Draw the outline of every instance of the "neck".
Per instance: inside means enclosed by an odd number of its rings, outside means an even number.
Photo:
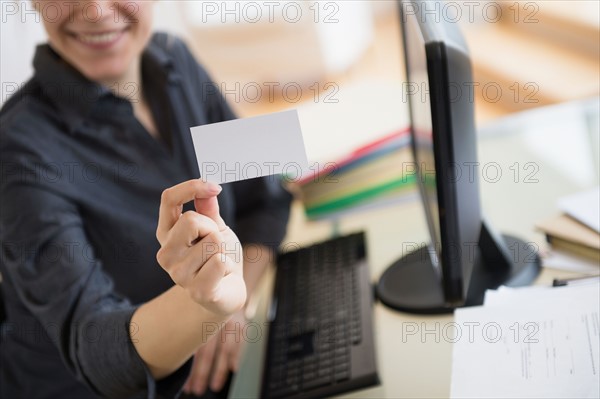
[[[117,96],[127,99],[135,105],[143,101],[142,92],[141,70],[140,59],[139,57],[133,60],[130,66],[122,76],[116,79],[109,79],[101,81],[100,83],[107,87]]]

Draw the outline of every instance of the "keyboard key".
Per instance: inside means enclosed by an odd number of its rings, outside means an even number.
[[[334,378],[335,381],[342,381],[348,379],[350,374],[349,373],[348,371],[341,371],[343,372],[335,373]]]
[[[287,385],[289,386],[285,386],[278,390],[272,391],[270,395],[273,398],[285,398],[291,395],[296,394],[299,390],[299,386],[297,385]]]
[[[329,385],[331,382],[331,377],[327,376],[328,377],[323,377],[314,379],[303,383],[303,388],[306,389],[314,389],[322,386]]]

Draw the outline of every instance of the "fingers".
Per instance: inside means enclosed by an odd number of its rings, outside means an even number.
[[[166,239],[169,240],[169,245],[178,246],[190,247],[197,242],[199,238],[207,236],[212,233],[218,233],[219,229],[215,221],[207,216],[198,213],[193,211],[188,211],[181,215],[178,221],[169,232]]]
[[[187,394],[192,393],[192,386],[194,382],[200,366],[202,356],[199,355],[204,348],[204,346],[198,350],[196,354],[193,358],[193,361],[190,373],[183,387],[183,392]],[[197,393],[194,391],[195,394],[199,394]]]
[[[191,295],[193,299],[200,303],[208,301],[215,289],[215,286],[221,278],[229,273],[222,261],[224,255],[220,252],[223,245],[223,240],[219,232],[213,232],[197,243],[186,252],[185,256],[171,266],[165,268],[175,283],[187,289],[191,289],[193,285],[193,291],[205,291],[200,295]],[[200,271],[207,268],[200,279],[196,278]]]
[[[202,304],[211,311],[212,309],[211,304],[220,303],[222,299],[219,290],[219,286],[227,271],[226,263],[232,262],[226,255],[219,253],[210,257],[192,278],[190,285],[193,285],[193,289],[190,293],[192,299],[198,303]]]
[[[217,334],[195,355],[199,360],[199,366],[196,373],[193,377],[193,380],[191,386],[192,390],[196,395],[200,395],[204,393],[207,387],[210,374],[219,342],[219,335]]]
[[[186,288],[190,281],[210,257],[220,252],[220,248],[224,246],[222,234],[218,230],[214,221],[191,210],[182,215],[179,221],[168,234],[166,240],[156,254],[157,261],[176,283]],[[203,237],[199,242],[198,237]]]
[[[219,215],[218,203],[216,197],[221,192],[221,187],[213,183],[202,181],[198,179],[184,182],[163,191],[161,198],[157,231],[157,238],[162,245],[168,233],[178,221],[184,204],[193,200],[195,201],[196,210],[211,218],[221,227],[221,223],[224,225],[223,221]],[[197,205],[196,200],[199,200]]]
[[[230,371],[236,372],[238,369],[240,356],[242,352],[243,340],[241,337],[245,322],[244,316],[239,313],[228,321],[225,327],[221,331],[221,341],[219,350],[214,362],[210,386],[211,390],[217,392],[221,390],[226,382]]]
[[[198,239],[202,237],[206,238],[212,234],[218,234],[214,238],[218,243],[222,240],[215,222],[206,216],[197,213],[192,210],[181,215],[178,221],[175,225],[168,233],[161,246],[161,248],[157,254],[157,259],[160,265],[170,273],[171,265],[178,262],[187,255],[191,247],[198,243]],[[204,261],[198,265],[199,268]],[[206,243],[203,247],[207,247]]]
[[[220,215],[218,202],[214,196],[209,198],[196,198],[194,201],[196,212],[206,215],[212,219],[216,222],[220,230],[223,230],[227,227]]]
[[[236,259],[238,254],[226,254],[227,246],[234,247],[240,243],[226,243],[221,232],[212,232],[190,248],[177,252],[167,247],[160,248],[157,257],[159,262],[175,283],[187,290],[192,300],[203,305],[207,309],[219,314],[227,314],[230,308],[235,310],[245,302],[245,286],[243,282],[243,273]],[[235,276],[241,283],[237,284],[228,276]]]
[[[211,390],[217,392],[221,390],[227,378],[229,370],[229,358],[231,354],[226,343],[225,345],[221,345],[222,349],[218,352],[211,380],[210,385]]]
[[[190,375],[184,386],[184,392],[192,392],[197,395],[202,395],[210,384],[211,391],[217,392],[222,389],[227,379],[230,370],[235,372],[238,368],[239,358],[241,354],[243,341],[239,340],[244,321],[243,317],[238,318],[235,316],[227,322],[225,327],[226,331],[223,330],[218,334],[210,339],[206,344],[199,349],[195,355]]]

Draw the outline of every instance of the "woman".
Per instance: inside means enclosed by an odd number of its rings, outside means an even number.
[[[239,323],[246,297],[283,237],[289,211],[289,196],[274,178],[255,179],[221,187],[200,181],[188,127],[234,118],[232,112],[182,42],[168,35],[151,33],[153,2],[112,1],[108,2],[51,2],[61,8],[48,19],[43,13],[45,1],[35,2],[48,35],[48,44],[38,47],[34,58],[35,76],[5,104],[0,115],[0,146],[2,165],[0,235],[2,242],[1,272],[6,315],[0,347],[0,397],[174,397],[186,382],[186,390],[201,393],[208,386],[219,389],[229,369],[235,369],[239,351],[237,344],[210,338],[229,318]]]

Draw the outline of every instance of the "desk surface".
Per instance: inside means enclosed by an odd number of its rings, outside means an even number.
[[[498,230],[518,236],[537,245],[542,253],[547,247],[543,235],[534,229],[535,223],[557,213],[556,201],[560,196],[599,185],[599,122],[600,103],[597,99],[543,108],[502,119],[480,129],[478,146],[481,175],[481,199],[484,213]],[[440,333],[446,324],[452,322],[454,316],[420,316],[397,312],[376,303],[374,310],[375,333],[379,369],[382,385],[352,393],[344,397],[448,397],[450,392],[452,346]],[[343,233],[366,229],[369,259],[373,281],[395,260],[403,255],[403,243],[427,243],[428,234],[420,202],[416,201],[348,216],[339,221],[337,227]],[[300,203],[295,203],[293,209],[287,241],[305,244],[329,238],[332,232],[332,222],[306,222]],[[256,380],[260,375],[261,358],[258,345],[249,345],[233,390],[234,396],[251,397],[244,387],[248,380]],[[566,272],[544,269],[535,284],[550,284],[553,278],[572,276]],[[415,327],[418,332],[409,334]]]

